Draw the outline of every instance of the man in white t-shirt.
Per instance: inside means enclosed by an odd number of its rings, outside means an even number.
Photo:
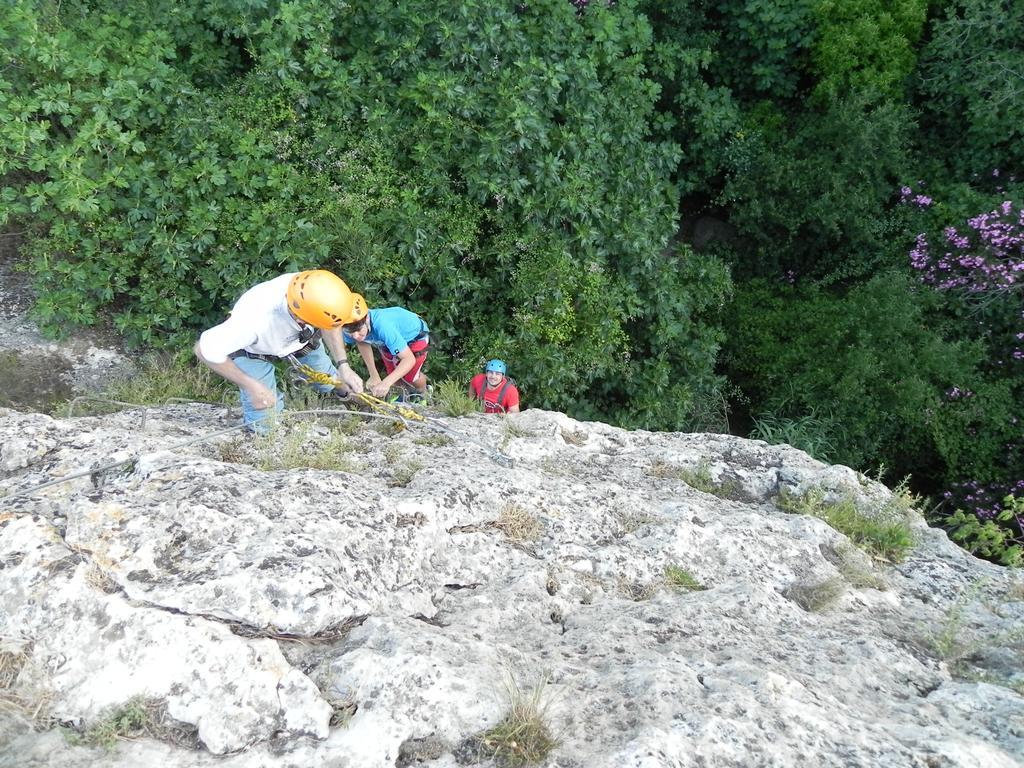
[[[362,380],[349,365],[340,326],[364,318],[367,312],[364,297],[351,291],[340,278],[325,269],[285,274],[252,287],[240,297],[224,322],[203,332],[195,346],[196,356],[214,371],[239,387],[244,422],[250,431],[264,435],[269,429],[268,416],[284,409],[283,394],[277,389],[274,362],[291,355],[301,358],[303,364],[344,382],[351,391],[363,392]],[[324,350],[321,336],[338,364],[337,369]],[[313,385],[318,391],[329,392],[337,388],[329,385]]]

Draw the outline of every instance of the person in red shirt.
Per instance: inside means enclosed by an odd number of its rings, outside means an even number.
[[[469,394],[473,397],[482,401],[484,413],[516,413],[520,411],[520,401],[518,389],[512,380],[506,377],[507,367],[503,360],[492,359],[486,365],[483,373],[478,374],[470,381]]]

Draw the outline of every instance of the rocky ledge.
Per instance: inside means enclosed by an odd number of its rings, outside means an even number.
[[[794,449],[720,435],[631,432],[535,409],[503,419],[479,415],[446,421],[454,436],[350,416],[286,422],[273,442],[245,440],[235,432],[197,441],[235,423],[227,409],[196,404],[69,419],[0,410],[0,766],[326,766],[352,768],[520,764],[589,768],[724,766],[1019,766],[1024,752],[1024,590],[1019,575],[971,557],[925,523],[903,498],[845,467],[825,465]],[[913,545],[899,557],[865,553],[864,542],[808,512],[842,503],[866,519],[903,526]],[[513,705],[532,714],[543,735],[534,754],[509,734]],[[115,725],[134,711],[138,738],[122,739]],[[504,467],[485,446],[497,447],[515,463]]]

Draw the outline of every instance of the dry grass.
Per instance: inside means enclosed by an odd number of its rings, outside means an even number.
[[[52,697],[51,693],[43,689],[40,685],[21,680],[24,670],[30,666],[32,645],[30,641],[12,637],[0,637],[0,713],[23,723],[29,729],[40,730],[55,726],[55,722],[51,719],[49,709]]]
[[[563,441],[570,445],[581,446],[587,442],[589,435],[585,430],[569,430],[563,427],[559,430]]]
[[[800,605],[805,610],[811,612],[821,612],[834,605],[845,592],[847,587],[847,582],[842,578],[837,576],[817,581],[811,581],[799,582],[792,584],[783,591],[784,596]]]
[[[853,547],[848,545],[839,547],[834,550],[836,556],[833,562],[845,580],[856,589],[873,589],[881,591],[887,590],[890,586],[888,581],[883,574],[877,572],[872,566],[870,556]]]
[[[638,582],[629,581],[625,579],[621,579],[619,583],[619,587],[622,593],[629,599],[635,602],[642,602],[653,598],[657,592],[660,585],[658,583]]]
[[[520,542],[535,541],[544,533],[544,525],[539,519],[521,506],[514,504],[506,504],[501,510],[497,519],[489,523],[490,527],[500,530],[510,540]]]

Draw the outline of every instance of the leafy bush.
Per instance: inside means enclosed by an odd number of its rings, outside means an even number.
[[[829,418],[815,423],[817,444],[835,446],[828,459],[862,469],[877,461],[894,469],[898,476],[911,474],[921,480],[939,481],[956,473],[960,456],[947,439],[943,395],[956,382],[974,387],[983,384],[978,368],[984,354],[980,346],[967,340],[948,342],[943,337],[944,323],[930,314],[934,298],[915,290],[908,278],[888,272],[845,292],[835,292],[805,285],[793,286],[753,280],[744,287],[730,316],[730,336],[724,359],[730,377],[750,399],[752,410],[795,421],[829,404]],[[990,436],[979,430],[975,442],[989,441]],[[993,446],[1001,445],[998,435],[991,437]]]
[[[739,240],[732,259],[737,276],[836,281],[865,280],[881,270],[902,264],[903,257],[896,234],[903,235],[902,218],[888,215],[894,183],[906,173],[913,120],[907,107],[887,101],[876,103],[867,96],[856,92],[811,111],[788,114],[771,105],[747,112],[742,133],[733,138],[728,149],[728,172],[717,203],[724,208]]]
[[[703,410],[699,398],[716,394],[714,318],[728,289],[728,274],[714,258],[669,248],[678,202],[669,177],[679,150],[651,136],[657,88],[645,75],[642,53],[651,45],[651,28],[632,2],[590,5],[583,14],[565,0],[540,0],[519,6],[470,0],[454,15],[432,2],[327,4],[306,0],[248,9],[233,2],[129,4],[113,15],[91,0],[38,1],[0,8],[0,41],[18,66],[5,69],[0,117],[4,137],[0,224],[25,226],[39,297],[36,316],[53,331],[110,318],[133,342],[152,346],[191,340],[197,329],[218,321],[245,287],[282,271],[315,265],[335,269],[377,306],[401,302],[428,318],[442,375],[463,379],[496,350],[514,361],[536,404],[651,426],[678,427]]]
[[[965,512],[959,509],[941,521],[949,532],[949,536],[969,551],[998,563],[1009,566],[1024,566],[1024,499],[1018,499],[1011,495],[1003,499],[1003,508],[981,519],[975,511]]]
[[[852,90],[901,100],[908,81],[917,61],[915,46],[923,30],[928,0],[820,0],[814,7],[818,33],[813,47],[812,60],[819,79],[814,90],[819,99],[831,102]]]

